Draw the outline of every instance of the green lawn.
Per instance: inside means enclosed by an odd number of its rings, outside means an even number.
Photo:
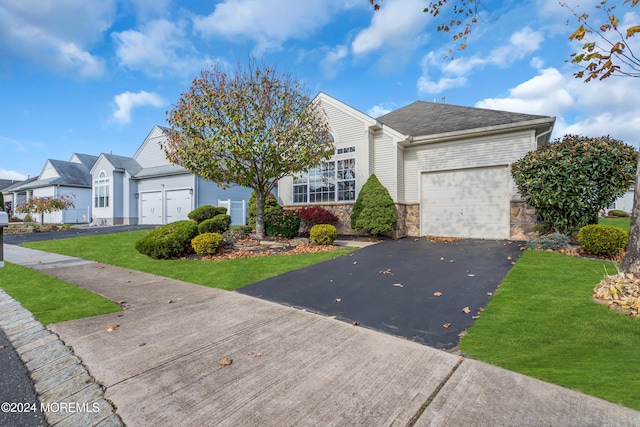
[[[210,287],[232,290],[289,271],[297,269],[351,252],[355,248],[346,248],[331,252],[290,255],[281,255],[230,260],[220,260],[208,261],[180,259],[176,260],[155,260],[137,252],[134,247],[134,242],[150,231],[147,230],[137,231],[27,243],[22,246],[46,251],[79,257],[99,262],[173,278]]]
[[[527,250],[509,273],[480,317],[461,341],[460,348],[469,357],[483,361],[640,410],[640,320],[619,313],[593,301],[591,297],[593,289],[605,272],[616,273],[615,266],[608,262],[571,257],[555,253]]]
[[[44,325],[70,320],[116,312],[122,309],[113,302],[98,295],[63,281],[28,268],[6,262],[4,268],[0,269],[0,287],[32,313]]]
[[[622,228],[628,232],[630,229],[630,218],[624,218],[608,217],[606,218],[599,218],[598,221],[599,224],[602,225],[612,226]]]

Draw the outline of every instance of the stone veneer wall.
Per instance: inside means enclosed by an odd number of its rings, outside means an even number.
[[[537,222],[537,216],[535,210],[524,201],[518,200],[512,200],[510,203],[510,236],[511,240],[530,240],[538,236],[538,233],[533,230]]]

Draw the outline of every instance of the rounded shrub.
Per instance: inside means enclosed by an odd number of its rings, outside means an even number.
[[[339,221],[338,217],[328,210],[320,206],[313,206],[309,207],[305,207],[299,210],[299,214],[302,219],[314,225],[319,224],[333,224]]]
[[[615,209],[617,210],[612,210],[608,212],[608,216],[613,217],[630,217],[630,214],[622,210],[619,210]]]
[[[281,210],[275,210],[265,214],[265,229],[268,236],[288,238],[292,238],[298,236],[301,220],[301,219],[297,211],[279,209]]]
[[[198,229],[200,233],[222,233],[228,230],[230,226],[231,221],[231,217],[226,214],[219,214],[212,218],[204,220],[198,225]]]
[[[191,211],[188,215],[188,218],[195,221],[199,224],[205,220],[214,218],[216,215],[225,214],[227,213],[227,209],[224,207],[217,207],[210,205],[203,205]]]
[[[593,224],[581,228],[578,234],[578,239],[583,249],[590,254],[601,256],[614,256],[627,247],[628,241],[628,232],[617,227],[607,226]]]
[[[217,251],[223,243],[224,239],[220,233],[214,232],[207,232],[194,237],[191,241],[191,245],[195,251],[199,255],[210,255],[216,253]]]
[[[136,251],[155,259],[169,259],[189,252],[191,248],[191,240],[199,234],[197,225],[194,221],[184,220],[164,225],[154,230],[140,239],[135,244]]]
[[[310,240],[314,243],[321,245],[332,245],[337,237],[337,232],[336,227],[330,224],[316,224],[311,228],[310,233]]]

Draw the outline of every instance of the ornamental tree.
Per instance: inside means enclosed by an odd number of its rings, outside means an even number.
[[[40,214],[40,224],[44,224],[44,214],[55,212],[75,207],[75,205],[72,199],[75,195],[67,195],[63,194],[63,195],[48,197],[35,197],[18,206],[16,211],[22,213],[35,213]]]
[[[246,66],[238,65],[232,73],[228,73],[217,64],[201,72],[200,76],[194,79],[191,87],[180,99],[168,114],[169,129],[165,132],[167,139],[163,146],[168,159],[173,163],[181,165],[193,173],[224,187],[238,185],[253,188],[256,198],[256,235],[264,237],[264,208],[265,200],[279,179],[285,176],[309,170],[332,156],[334,150],[325,113],[319,102],[313,102],[299,83],[290,76],[267,66],[259,66],[251,59]]]
[[[608,206],[618,197],[624,194],[629,188],[635,176],[638,155],[634,148],[608,136],[593,138],[566,134],[564,137],[529,153],[523,158],[512,164],[511,173],[520,193],[525,201],[536,209],[537,214],[559,232],[569,234],[576,232],[582,227],[596,221],[598,212]]]

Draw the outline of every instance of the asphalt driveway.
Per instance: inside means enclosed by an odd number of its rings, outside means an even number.
[[[451,350],[458,345],[460,334],[470,327],[514,263],[521,256],[522,242],[483,240],[463,240],[455,242],[431,242],[423,238],[405,238],[399,240],[387,241],[364,248],[345,256],[281,275],[241,288],[237,292],[329,316],[364,327],[403,337],[435,348]]]
[[[71,228],[67,230],[44,232],[23,233],[23,234],[4,235],[4,243],[17,245],[28,242],[51,240],[84,236],[107,234],[145,229],[153,229],[157,227],[156,225],[135,225],[131,226],[125,225],[117,226],[104,226]]]

